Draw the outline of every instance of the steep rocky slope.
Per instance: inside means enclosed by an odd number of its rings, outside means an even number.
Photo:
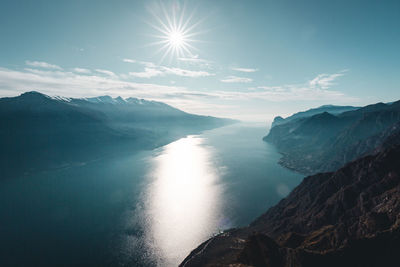
[[[305,178],[301,184],[292,191],[290,195],[271,208],[246,228],[229,230],[206,241],[191,253],[180,266],[278,266],[290,267],[327,266],[398,266],[398,253],[400,249],[400,146],[389,139],[376,154],[364,157],[348,164],[335,172],[317,174]],[[392,138],[399,138],[395,134]]]

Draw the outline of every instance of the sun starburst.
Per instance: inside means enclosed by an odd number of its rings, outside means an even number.
[[[193,57],[193,51],[197,51],[197,48],[192,44],[199,41],[192,38],[200,33],[197,28],[201,21],[193,22],[194,11],[187,17],[185,13],[185,6],[181,7],[179,4],[175,4],[170,7],[170,9],[167,9],[162,2],[160,2],[158,12],[152,11],[152,15],[154,16],[156,23],[149,23],[158,33],[152,36],[160,40],[149,44],[160,46],[156,53],[162,53],[161,62],[169,55],[170,61],[174,58],[189,57]]]

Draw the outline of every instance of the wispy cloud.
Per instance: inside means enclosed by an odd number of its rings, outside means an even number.
[[[145,70],[142,72],[129,72],[129,75],[140,78],[150,78],[158,76],[165,76],[166,74],[170,74],[178,76],[195,78],[200,77],[202,77],[213,76],[214,74],[204,71],[195,71],[178,68],[174,68],[159,66],[157,67],[145,67]]]
[[[100,69],[95,69],[96,72],[107,75],[111,77],[116,77],[117,75],[113,72],[108,70]]]
[[[341,71],[341,72],[333,74],[320,74],[309,82],[310,87],[316,88],[327,89],[334,85],[334,81],[339,77],[343,76],[347,70],[346,70]]]
[[[253,81],[253,79],[244,77],[230,76],[229,76],[225,78],[220,80],[221,82],[228,83],[249,83]]]
[[[190,57],[181,57],[177,59],[180,61],[186,62],[203,63],[209,63],[210,61],[203,59],[199,58],[197,54],[196,56]]]
[[[160,100],[165,99],[177,99],[181,98],[190,99],[222,99],[227,100],[260,99],[268,101],[332,100],[330,101],[354,99],[347,96],[341,92],[329,89],[334,85],[335,78],[342,76],[344,72],[333,74],[324,74],[318,75],[310,81],[302,84],[293,84],[270,86],[260,86],[249,88],[251,90],[245,91],[226,91],[222,90],[214,91],[197,91],[194,89],[190,90],[184,87],[178,86],[171,86],[148,83],[138,83],[123,79],[124,75],[118,75],[110,71],[96,69],[97,73],[106,75],[96,75],[92,73],[84,73],[85,75],[75,72],[60,70],[46,70],[32,69],[28,68],[23,71],[0,68],[0,95],[8,95],[31,90],[37,90],[54,95],[55,93],[66,96],[93,96],[107,93],[111,95],[131,96],[133,94],[141,97],[156,98]],[[198,73],[184,72],[180,69],[176,68],[166,68],[163,72],[173,72],[179,75],[186,75],[189,77],[200,75]]]
[[[278,92],[283,92],[288,90],[284,87],[286,86],[259,86],[255,88],[248,88],[254,90],[260,89],[265,91]]]
[[[88,73],[80,73],[73,70],[69,71],[50,69],[46,70],[31,68],[23,70],[14,70],[0,67],[0,96],[13,96],[26,91],[36,90],[46,94],[70,97],[84,97],[104,95],[142,98],[160,101],[173,105],[186,111],[204,114],[229,116],[236,113],[238,118],[245,115],[251,117],[251,113],[246,113],[246,106],[252,108],[254,103],[261,103],[258,101],[286,103],[296,101],[308,101],[344,103],[354,102],[358,100],[330,88],[334,86],[332,82],[324,89],[314,85],[309,81],[302,84],[294,84],[270,86],[255,86],[246,91],[218,90],[198,90],[173,84],[165,85],[153,83],[145,83],[133,82],[129,75],[114,73],[114,76],[95,71]],[[180,70],[172,68],[168,71],[174,71],[180,74]],[[241,107],[239,115],[237,107]],[[182,75],[194,75],[185,73]],[[220,110],[218,114],[216,114],[216,110]],[[265,110],[261,112],[269,113]]]
[[[140,78],[150,78],[159,76],[174,75],[178,76],[195,78],[212,76],[216,75],[207,71],[199,70],[191,70],[174,67],[168,67],[155,64],[151,62],[132,60],[134,59],[123,59],[124,62],[131,63],[136,63],[145,66],[144,71],[138,72],[129,72],[129,75]]]
[[[121,61],[128,63],[137,63],[137,61],[132,59],[125,58]]]
[[[243,72],[248,73],[250,73],[258,71],[258,69],[252,68],[245,68],[235,67],[230,68],[235,71]]]
[[[156,64],[152,62],[144,61],[137,60],[125,58],[124,60],[123,58],[123,62],[130,63],[138,64],[143,65],[149,67],[157,67],[157,65]]]
[[[54,69],[61,70],[62,68],[60,66],[52,64],[46,62],[36,61],[29,61],[29,60],[25,62],[26,64],[26,65],[34,67],[50,69]]]
[[[334,81],[339,77],[343,76],[347,70],[344,70],[334,74],[319,74],[313,79],[306,83],[300,84],[292,84],[273,86],[262,86],[247,88],[250,90],[247,94],[248,97],[257,96],[258,98],[273,101],[302,101],[325,100],[329,100],[333,101],[340,100],[345,100],[354,101],[356,98],[349,97],[340,91],[328,90],[335,85]]]
[[[204,77],[213,76],[215,75],[206,71],[196,71],[178,68],[162,67],[160,68],[165,71],[165,73],[179,76],[196,78],[197,77]]]
[[[224,91],[222,90],[209,92],[199,91],[180,91],[163,95],[164,99],[207,99],[207,101],[211,99],[217,99],[231,101],[242,101],[261,100],[269,102],[280,102],[303,101],[335,101],[346,102],[355,101],[356,99],[345,95],[341,92],[328,90],[314,89],[307,87],[289,85],[286,88],[278,87],[274,89],[268,88],[267,90],[260,88],[256,90],[244,92],[240,91]]]
[[[89,74],[92,72],[88,69],[82,68],[74,68],[73,71],[79,73],[85,74]]]
[[[130,75],[134,77],[143,78],[149,78],[157,76],[163,76],[164,74],[165,73],[161,71],[154,68],[151,68],[145,67],[145,70],[142,72],[129,72],[129,76]]]
[[[213,68],[211,67],[215,64],[212,61],[200,58],[198,55],[194,55],[190,57],[182,57],[178,58],[179,61],[190,64],[190,65],[194,65],[198,66],[202,68]]]
[[[27,91],[36,90],[51,95],[58,95],[72,97],[80,97],[95,96],[107,94],[114,96],[121,96],[125,97],[134,96],[153,99],[158,98],[165,94],[174,93],[185,91],[183,87],[161,85],[146,83],[136,83],[122,80],[117,77],[113,78],[109,76],[89,75],[83,75],[71,72],[63,71],[46,71],[31,69],[22,71],[0,68],[0,95],[15,95]]]

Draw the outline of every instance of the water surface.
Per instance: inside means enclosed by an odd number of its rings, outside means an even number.
[[[141,266],[175,266],[196,246],[214,234],[228,228],[246,225],[283,197],[301,181],[302,176],[283,168],[277,164],[279,156],[274,147],[262,141],[267,129],[261,125],[237,124],[208,131],[200,135],[186,137],[152,151],[145,151],[84,163],[55,170],[0,181],[0,233],[2,240],[0,247],[0,265],[29,266],[114,266],[134,265]]]

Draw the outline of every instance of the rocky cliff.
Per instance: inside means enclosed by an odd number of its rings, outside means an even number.
[[[392,140],[399,137],[393,134],[375,154],[364,157],[350,163],[335,172],[323,173],[307,177],[288,196],[257,219],[248,227],[229,230],[206,241],[197,248],[182,262],[181,266],[280,266],[284,267],[335,266],[398,266],[398,254],[400,246],[400,145]]]

